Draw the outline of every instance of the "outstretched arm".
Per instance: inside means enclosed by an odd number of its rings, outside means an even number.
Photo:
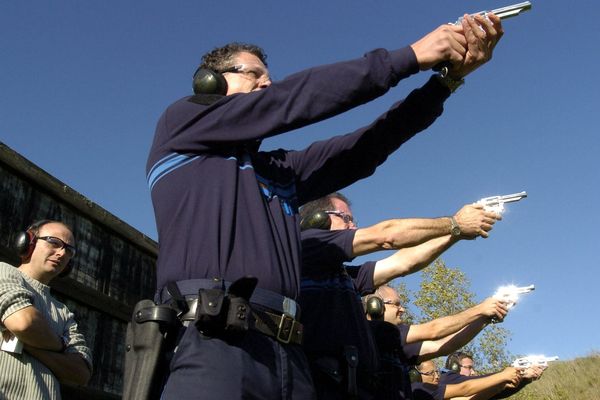
[[[520,381],[520,375],[517,369],[513,367],[509,367],[504,370],[495,374],[479,378],[467,380],[457,384],[450,384],[446,385],[446,389],[444,395],[444,399],[451,399],[457,397],[463,397],[475,395],[488,391],[488,395],[493,395],[493,391],[497,392],[501,390],[507,385],[518,385]]]
[[[489,317],[481,317],[476,320],[457,332],[437,340],[427,340],[422,342],[418,359],[419,363],[425,361],[450,354],[462,348],[472,340],[489,322]]]
[[[391,256],[376,262],[373,276],[374,286],[379,287],[398,277],[408,275],[416,272],[426,267],[458,240],[449,235],[446,235],[441,237],[432,239],[420,245],[399,250]]]
[[[455,315],[439,318],[423,324],[411,325],[407,335],[406,343],[411,343],[426,340],[436,340],[459,331],[469,324],[480,318],[485,317],[490,318],[494,317],[502,320],[508,312],[505,302],[492,298],[488,298],[479,304]]]
[[[445,236],[451,234],[452,224],[450,217],[435,218],[394,219],[381,222],[366,228],[358,229],[354,238],[353,245],[354,256],[358,256],[381,250],[399,249],[418,245],[432,239]],[[501,219],[500,215],[485,211],[481,205],[473,205],[469,204],[462,207],[454,216],[456,222],[462,233],[454,239],[473,239],[479,236],[487,238],[495,222]]]

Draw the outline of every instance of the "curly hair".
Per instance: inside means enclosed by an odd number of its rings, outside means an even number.
[[[233,42],[220,47],[216,48],[202,56],[202,60],[200,68],[207,69],[217,72],[221,72],[231,67],[232,67],[234,57],[241,52],[246,52],[254,55],[260,59],[266,67],[268,66],[266,61],[267,56],[262,48],[252,44]]]

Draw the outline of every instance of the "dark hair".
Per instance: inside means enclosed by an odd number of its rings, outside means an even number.
[[[448,356],[446,360],[445,367],[446,369],[453,370],[452,366],[454,365],[452,364],[460,365],[460,361],[465,358],[473,359],[473,357],[471,354],[464,352],[458,351]]]
[[[216,48],[202,56],[202,60],[200,68],[207,69],[217,72],[221,72],[231,67],[233,63],[233,58],[238,54],[242,52],[250,53],[258,57],[265,66],[267,66],[266,60],[267,56],[262,48],[252,44],[233,42],[220,47]]]
[[[339,192],[335,192],[320,198],[312,201],[305,204],[300,208],[299,212],[301,219],[303,219],[319,212],[332,210],[333,206],[332,199],[336,199],[340,200],[344,202],[349,206],[351,206],[350,200]]]

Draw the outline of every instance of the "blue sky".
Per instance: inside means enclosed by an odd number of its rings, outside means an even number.
[[[600,5],[594,1],[564,2],[533,0],[533,10],[504,23],[505,34],[490,63],[468,77],[464,86],[447,101],[444,114],[433,126],[400,148],[373,176],[344,190],[354,203],[353,209],[362,227],[394,217],[430,217],[452,214],[463,205],[487,196],[527,191],[530,197],[509,207],[502,222],[497,224],[490,239],[459,243],[442,257],[449,266],[461,268],[471,280],[471,288],[481,300],[502,284],[536,285],[536,289],[513,310],[503,325],[513,333],[508,349],[515,354],[542,353],[568,359],[599,350],[600,271],[597,252],[600,247],[598,206],[600,197],[597,161],[600,150],[597,123],[600,87],[598,76],[600,29],[594,16],[600,15]],[[358,57],[377,46],[392,49],[407,46],[440,25],[465,13],[509,5],[503,1],[362,1],[346,0],[287,2],[268,0],[260,2],[140,1],[19,1],[0,4],[2,71],[0,75],[0,140],[51,174],[149,236],[157,237],[144,168],[155,125],[166,105],[191,92],[191,77],[203,52],[233,40],[258,43],[268,51],[270,71],[276,80],[306,67]],[[374,102],[314,126],[264,141],[264,148],[302,148],[315,140],[350,131],[366,124],[429,77],[429,73],[419,73]],[[404,280],[415,289],[420,278],[417,274]]]

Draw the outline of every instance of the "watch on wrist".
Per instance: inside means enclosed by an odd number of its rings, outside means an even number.
[[[449,76],[449,71],[448,67],[444,66],[439,72],[436,77],[441,84],[449,89],[451,93],[454,93],[458,88],[464,84],[465,80],[463,79],[457,80]]]
[[[452,215],[450,218],[451,223],[451,227],[450,232],[453,237],[458,237],[461,235],[461,231],[459,226],[454,217]]]

